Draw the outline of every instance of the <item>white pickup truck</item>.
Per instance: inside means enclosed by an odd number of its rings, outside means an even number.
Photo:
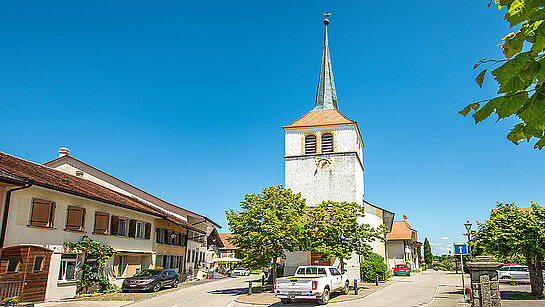
[[[340,291],[347,294],[349,290],[349,282],[346,274],[341,274],[335,267],[329,266],[298,266],[295,276],[289,277],[277,278],[274,283],[274,289],[276,297],[280,298],[282,304],[288,304],[295,299],[318,299],[319,304],[327,304],[330,297],[330,293]]]

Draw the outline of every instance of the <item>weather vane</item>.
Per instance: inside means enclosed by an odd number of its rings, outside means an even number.
[[[323,16],[324,14],[324,19],[323,23],[327,26],[329,23],[328,17],[332,14],[330,13],[325,13],[324,11]]]

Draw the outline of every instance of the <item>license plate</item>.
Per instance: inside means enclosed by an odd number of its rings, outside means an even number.
[[[138,285],[130,285],[130,287],[136,287]]]

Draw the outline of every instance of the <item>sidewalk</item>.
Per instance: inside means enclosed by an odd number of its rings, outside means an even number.
[[[437,287],[435,296],[433,300],[427,305],[430,306],[436,307],[453,306],[470,306],[470,304],[465,302],[464,299],[461,275],[454,272],[446,272],[442,276]],[[465,286],[469,287],[470,280],[469,278],[469,274],[464,274],[464,278]]]

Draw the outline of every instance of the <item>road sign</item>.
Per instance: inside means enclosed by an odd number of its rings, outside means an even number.
[[[468,253],[468,249],[466,244],[454,244],[454,255],[467,255]]]

